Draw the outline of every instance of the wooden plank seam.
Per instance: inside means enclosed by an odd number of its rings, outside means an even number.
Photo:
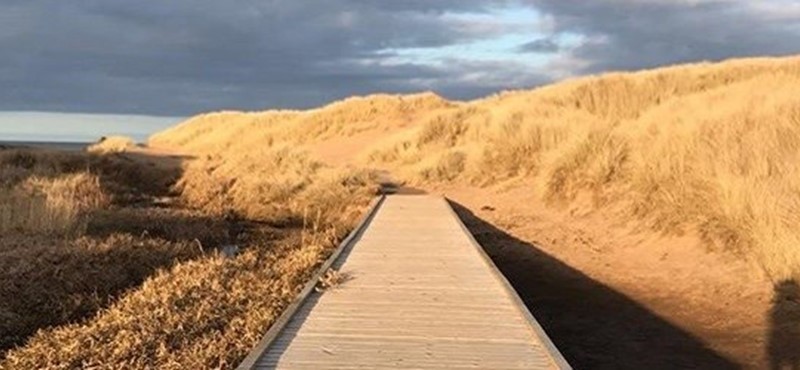
[[[386,195],[381,195],[372,200],[368,211],[360,221],[356,228],[343,240],[332,254],[317,270],[311,278],[306,284],[298,296],[273,324],[259,342],[237,368],[237,370],[254,370],[259,360],[274,341],[278,338],[280,334],[290,321],[296,312],[305,302],[314,290],[319,280],[336,261],[342,255],[345,250],[353,247],[358,239],[366,229],[366,227],[372,220],[385,199]]]

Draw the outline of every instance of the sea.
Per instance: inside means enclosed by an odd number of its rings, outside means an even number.
[[[92,144],[91,142],[78,142],[36,141],[4,141],[0,140],[0,150],[4,149],[23,148],[28,148],[43,149],[65,151],[83,151],[88,146]]]
[[[71,151],[80,151],[104,136],[120,135],[130,137],[139,142],[145,142],[150,135],[174,125],[182,121],[184,117],[170,117],[131,115],[92,114],[72,113],[32,112],[22,112],[0,111],[0,147],[17,147],[40,148]]]

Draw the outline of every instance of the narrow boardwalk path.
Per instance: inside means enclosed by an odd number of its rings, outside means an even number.
[[[394,195],[386,198],[362,230],[333,265],[347,278],[343,283],[322,292],[311,293],[284,326],[255,358],[252,368],[264,369],[555,369],[569,367],[519,299],[463,226],[444,198],[425,195]]]

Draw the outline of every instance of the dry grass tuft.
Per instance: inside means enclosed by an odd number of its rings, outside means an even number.
[[[16,153],[10,156],[4,156],[5,162],[0,171],[4,176],[3,183],[0,187],[0,232],[4,234],[18,233],[33,234],[75,234],[85,227],[89,213],[106,206],[110,203],[110,196],[103,188],[97,175],[82,170],[78,172],[56,175],[55,171],[40,165],[36,157],[27,157],[22,153]]]
[[[109,153],[121,153],[136,148],[136,143],[132,138],[123,136],[102,137],[98,142],[89,146],[86,150],[92,153],[108,154]]]
[[[194,161],[186,167],[184,175],[178,184],[184,203],[188,206],[198,208],[215,215],[234,213],[244,218],[277,224],[299,222],[304,214],[319,214],[321,224],[333,224],[344,215],[360,211],[359,201],[376,193],[375,176],[369,171],[348,169],[340,170],[329,168],[309,157],[306,153],[285,147],[265,149],[258,153],[236,154],[208,157]]]

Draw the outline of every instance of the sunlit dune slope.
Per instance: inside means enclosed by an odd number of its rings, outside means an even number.
[[[390,169],[395,177],[417,184],[461,184],[481,187],[498,186],[526,188],[555,208],[579,207],[585,211],[609,211],[609,216],[643,225],[662,233],[696,233],[711,249],[727,251],[755,261],[774,279],[789,276],[800,266],[800,230],[800,82],[800,57],[747,59],[677,66],[636,73],[615,73],[572,80],[528,91],[510,91],[472,102],[452,103],[430,93],[405,96],[379,95],[349,99],[310,111],[227,112],[202,115],[152,137],[151,146],[169,147],[204,156],[204,174],[234,179],[232,187],[265,174],[257,172],[260,163],[278,153],[308,157],[300,166],[325,168],[324,163],[337,164],[314,151],[333,141],[345,151],[352,168]],[[251,185],[239,191],[256,191]]]
[[[150,146],[179,148],[189,153],[217,153],[234,154],[260,149],[266,146],[283,145],[294,145],[341,137],[350,137],[367,131],[395,129],[419,122],[435,111],[457,106],[432,93],[423,93],[410,95],[373,95],[365,97],[352,97],[320,108],[304,111],[226,112],[203,114],[192,118],[181,124],[152,136],[149,141]]]
[[[358,168],[340,169],[325,165],[323,159],[308,154],[314,143],[356,136],[366,133],[389,130],[418,122],[432,112],[456,105],[430,93],[403,96],[381,95],[350,98],[321,108],[302,112],[271,111],[260,113],[226,112],[206,114],[195,117],[178,126],[155,135],[149,141],[150,146],[182,152],[196,159],[189,161],[179,185],[183,198],[190,204],[218,213],[235,211],[246,217],[270,221],[286,218],[288,214],[319,213],[323,219],[335,219],[347,209],[352,190],[368,188],[374,182],[373,172]]]

